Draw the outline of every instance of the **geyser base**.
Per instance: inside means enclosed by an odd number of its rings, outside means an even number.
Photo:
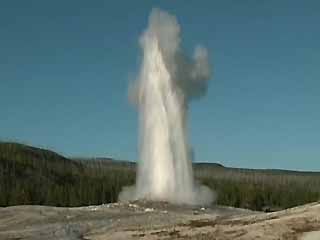
[[[136,185],[131,185],[133,186],[128,186],[123,188],[123,189],[119,195],[118,200],[120,202],[124,202],[140,200],[145,200],[161,202],[168,202],[174,204],[198,205],[205,206],[209,206],[215,201],[216,197],[215,193],[208,187],[204,185],[199,185],[195,186],[191,194],[187,194],[190,196],[181,196],[174,194],[170,196],[164,197],[157,197],[153,194],[149,193],[150,194],[146,193],[142,196],[139,191],[137,191]]]

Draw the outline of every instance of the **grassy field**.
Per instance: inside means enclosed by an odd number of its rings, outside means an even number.
[[[135,163],[104,158],[88,159],[69,159],[54,152],[15,143],[1,143],[0,144],[0,207],[25,204],[33,204],[59,206],[80,206],[113,202],[117,201],[117,197],[123,186],[134,184],[135,178]],[[194,168],[194,173],[197,181],[207,185],[217,193],[217,204],[247,208],[255,210],[274,211],[320,200],[320,172],[303,172],[279,170],[259,170],[228,168],[218,164],[210,163],[195,163]]]

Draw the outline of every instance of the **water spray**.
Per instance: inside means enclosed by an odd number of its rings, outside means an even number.
[[[132,89],[131,95],[139,110],[140,136],[140,159],[138,163],[137,177],[135,186],[125,188],[119,195],[119,201],[142,199],[161,201],[168,201],[174,203],[197,204],[210,204],[214,199],[214,194],[208,187],[198,185],[194,182],[191,159],[187,133],[187,111],[190,100],[203,96],[206,92],[211,73],[208,57],[207,50],[200,46],[196,46],[193,58],[188,58],[183,52],[180,46],[180,27],[175,17],[159,9],[153,9],[149,18],[149,26],[140,39],[140,44],[143,51],[143,57],[140,74]]]

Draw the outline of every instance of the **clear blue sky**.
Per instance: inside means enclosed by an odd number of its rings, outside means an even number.
[[[191,104],[190,119],[190,137],[195,153],[195,161],[219,162],[228,166],[258,168],[281,168],[307,170],[320,170],[320,30],[320,1],[271,0],[267,1],[244,0],[204,1],[166,0],[156,1],[133,1],[41,0],[33,1],[1,0],[0,12],[0,140],[17,141],[37,146],[49,148],[68,156],[110,156],[120,159],[134,160],[138,159],[137,142],[137,113],[127,100],[128,82],[134,79],[137,73],[141,56],[137,38],[146,27],[148,15],[153,7],[159,7],[177,16],[182,28],[183,45],[187,52],[192,53],[195,44],[200,43],[207,47],[214,67],[214,77],[206,97]]]

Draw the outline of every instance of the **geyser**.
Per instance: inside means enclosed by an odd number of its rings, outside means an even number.
[[[211,71],[208,62],[206,49],[199,46],[195,48],[193,59],[187,58],[180,47],[180,28],[174,16],[158,9],[153,9],[149,18],[149,26],[140,39],[140,44],[143,51],[143,59],[139,77],[131,89],[132,100],[136,103],[139,111],[140,131],[140,160],[138,164],[137,177],[135,186],[125,188],[119,195],[119,200],[124,201],[136,199],[144,199],[164,201],[175,203],[198,204],[210,204],[214,198],[213,192],[209,188],[195,184],[193,177],[192,165],[190,155],[191,150],[188,143],[187,128],[187,111],[189,101],[205,94]]]

